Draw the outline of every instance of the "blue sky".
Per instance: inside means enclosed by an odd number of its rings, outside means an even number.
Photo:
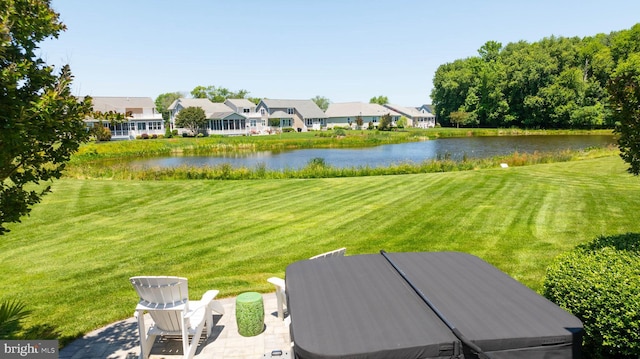
[[[336,0],[310,1],[260,0],[210,1],[120,0],[98,1],[74,0],[52,0],[52,5],[69,29],[57,38],[41,43],[42,56],[49,63],[57,66],[69,63],[75,78],[73,89],[74,95],[109,96],[143,96],[155,99],[161,93],[181,91],[187,94],[198,85],[223,87],[233,90],[246,89],[253,98],[306,99],[319,95],[333,102],[368,101],[372,96],[385,95],[393,103],[408,106],[430,103],[433,76],[439,65],[478,54],[477,49],[490,39],[505,44],[522,40],[533,42],[549,36],[582,37],[628,29],[640,21],[640,1],[544,0],[531,1],[509,0],[382,1]]]

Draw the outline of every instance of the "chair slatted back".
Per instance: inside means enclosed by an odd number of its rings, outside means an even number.
[[[311,259],[319,259],[333,257],[340,256],[344,256],[346,252],[346,248],[341,248],[339,249],[317,255],[310,258]]]
[[[188,283],[187,279],[182,277],[162,276],[143,276],[129,278],[140,298],[139,305],[143,306],[150,314],[158,329],[169,332],[180,332],[182,324],[182,313],[188,311]]]

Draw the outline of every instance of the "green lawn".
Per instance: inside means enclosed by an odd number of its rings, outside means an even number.
[[[627,174],[626,165],[616,155],[597,159],[501,169],[427,174],[346,178],[236,181],[134,181],[65,179],[54,182],[53,189],[22,223],[10,225],[12,232],[0,238],[1,300],[16,298],[25,301],[33,312],[28,325],[54,326],[62,342],[106,324],[132,315],[137,297],[127,278],[136,275],[177,275],[189,277],[191,297],[199,297],[206,289],[219,289],[223,297],[251,290],[266,292],[274,289],[265,280],[272,275],[283,276],[286,265],[318,253],[345,246],[349,255],[389,251],[462,251],[480,256],[533,289],[540,290],[547,265],[558,254],[596,236],[640,231],[640,179]]]

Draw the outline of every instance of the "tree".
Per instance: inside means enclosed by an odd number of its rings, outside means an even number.
[[[328,107],[331,102],[328,98],[320,96],[315,96],[315,97],[311,99],[322,111],[326,111]]]
[[[165,136],[172,137],[171,131],[170,120],[170,112],[168,109],[171,104],[176,100],[185,96],[180,92],[161,93],[155,100],[156,110],[161,113],[165,126]]]
[[[196,135],[200,132],[200,129],[204,128],[207,122],[206,114],[202,108],[198,107],[190,106],[182,110],[177,114],[175,122],[176,126],[181,128],[185,128],[189,130],[191,134]]]
[[[207,88],[203,86],[196,86],[190,93],[193,98],[207,98]]]
[[[68,65],[63,66],[56,75],[54,67],[48,65],[36,55],[37,44],[47,38],[55,38],[67,28],[59,20],[59,15],[51,9],[47,0],[14,0],[0,2],[0,101],[0,205],[0,235],[8,231],[3,224],[11,222],[20,222],[21,217],[28,214],[33,206],[50,190],[50,186],[43,186],[41,182],[59,178],[69,158],[89,136],[84,120],[91,110],[91,98],[79,100],[71,94],[70,86],[73,78]]]
[[[242,99],[246,98],[249,93],[248,91],[242,89],[235,92],[231,91],[227,88],[211,86],[206,87],[202,86],[197,86],[191,91],[191,95],[195,98],[207,98],[211,101],[215,103],[221,103],[228,99]]]
[[[369,103],[375,103],[380,105],[384,105],[389,103],[388,97],[380,95],[382,96],[380,96],[375,97],[375,96],[370,99]]]
[[[452,124],[456,125],[456,127],[458,127],[466,125],[470,116],[469,117],[469,113],[462,111],[455,111],[450,113],[449,117]]]
[[[388,131],[391,130],[392,122],[391,115],[387,113],[381,117],[380,121],[378,125],[378,130],[384,131]]]
[[[404,116],[401,116],[397,122],[396,124],[398,128],[403,128],[407,127],[408,123],[408,118]]]
[[[503,45],[499,42],[493,41],[487,41],[478,51],[479,55],[483,60],[488,62],[490,61],[494,61],[498,59],[499,53]]]
[[[630,166],[627,171],[635,175],[640,174],[640,51],[639,53],[631,54],[627,60],[620,62],[613,74],[608,86],[610,97],[610,101],[613,108],[614,116],[617,121],[615,131],[620,136],[618,142],[620,150],[620,155]]]
[[[185,96],[180,92],[171,92],[169,93],[165,93],[158,95],[154,102],[157,111],[161,113],[164,121],[169,120],[169,113],[168,109],[171,104],[176,100]]]

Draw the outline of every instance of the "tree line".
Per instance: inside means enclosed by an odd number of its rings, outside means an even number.
[[[461,59],[441,65],[435,72],[431,96],[439,122],[444,126],[491,127],[511,127],[545,129],[564,128],[613,128],[616,123],[615,109],[612,105],[609,88],[612,82],[612,76],[634,56],[640,52],[640,23],[630,29],[582,38],[549,37],[533,43],[522,41],[503,45],[497,41],[488,41],[478,51],[478,56]]]

